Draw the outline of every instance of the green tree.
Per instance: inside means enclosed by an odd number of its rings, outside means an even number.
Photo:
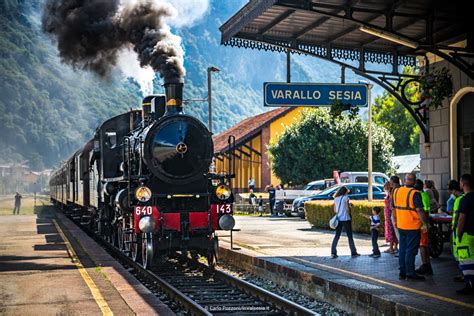
[[[344,115],[336,119],[325,109],[308,109],[303,112],[303,120],[289,127],[276,142],[270,144],[269,151],[272,158],[272,170],[285,183],[295,185],[303,184],[316,179],[322,179],[331,176],[333,170],[350,170],[359,171],[367,170],[368,126],[359,116],[355,117]],[[373,164],[374,170],[383,172],[388,170],[391,157],[393,153],[393,137],[388,130],[373,123]]]
[[[396,135],[394,143],[394,155],[402,155],[415,154],[419,153],[419,139],[420,129],[416,122],[411,115],[400,102],[392,95],[386,91],[382,95],[377,97],[373,108],[374,120],[375,123],[386,128],[392,135]],[[418,87],[413,85],[408,87],[406,90],[408,99],[413,99],[417,98],[418,92]],[[407,68],[403,71],[410,74],[414,73],[411,69]]]

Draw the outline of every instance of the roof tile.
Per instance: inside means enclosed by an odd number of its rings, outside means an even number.
[[[282,116],[295,109],[296,108],[282,107],[277,109],[259,114],[248,118],[244,120],[223,132],[213,137],[214,145],[214,152],[219,153],[223,152],[227,149],[229,136],[233,135],[235,138],[236,147],[248,141],[250,137],[258,133],[269,124]]]

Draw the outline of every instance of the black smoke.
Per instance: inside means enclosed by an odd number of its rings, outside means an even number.
[[[183,52],[180,46],[179,38],[173,35],[162,20],[172,14],[169,6],[159,4],[150,0],[135,0],[123,5],[117,0],[47,0],[43,11],[42,25],[44,32],[53,35],[56,39],[59,52],[62,61],[77,68],[90,70],[105,78],[117,64],[118,53],[123,49],[132,48],[137,53],[141,67],[149,65],[158,72],[165,82],[179,81],[185,74],[183,63]]]

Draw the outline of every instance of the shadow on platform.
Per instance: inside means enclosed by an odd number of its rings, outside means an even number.
[[[48,264],[43,264],[38,261],[45,260],[53,259],[56,257],[42,257],[34,256],[30,257],[20,256],[19,257],[13,256],[9,256],[7,257],[0,257],[0,272],[7,272],[24,271],[39,270],[43,271],[62,270],[66,270],[77,269],[74,265]]]

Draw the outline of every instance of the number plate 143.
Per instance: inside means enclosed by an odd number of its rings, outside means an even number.
[[[231,214],[232,212],[232,204],[217,204],[217,213],[220,214]]]

